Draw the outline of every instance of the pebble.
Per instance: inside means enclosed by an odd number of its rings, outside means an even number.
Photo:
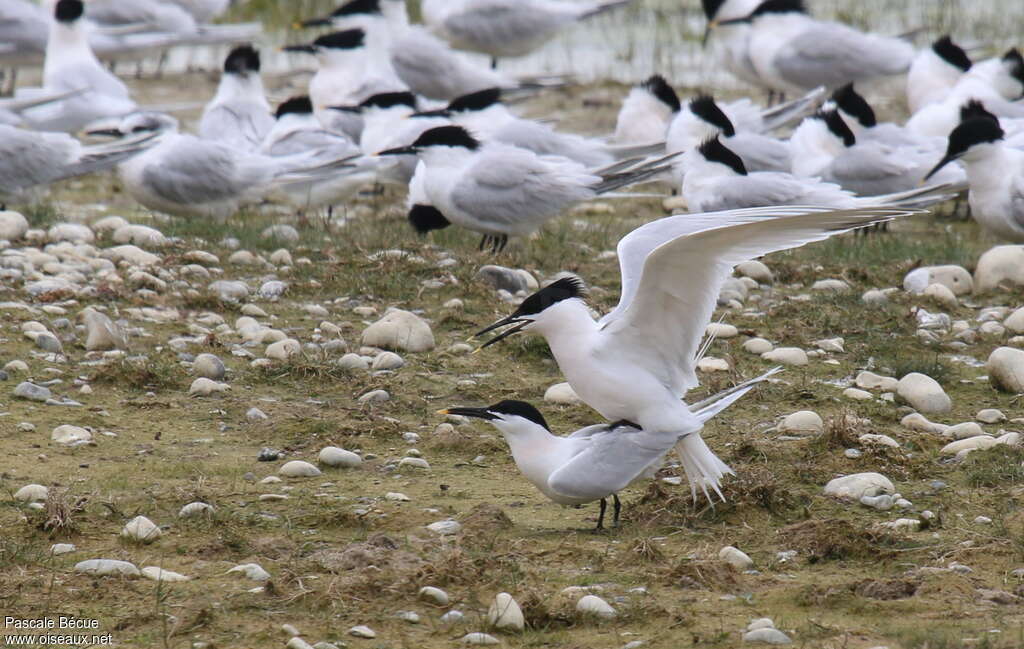
[[[163,247],[169,243],[168,239],[158,230],[144,225],[125,224],[113,231],[112,239],[115,243],[124,244],[132,244],[145,247]]]
[[[91,243],[95,240],[95,236],[91,228],[83,224],[71,223],[59,223],[50,227],[47,233],[47,239],[50,243],[65,241],[81,243]]]
[[[36,484],[30,484],[22,487],[14,493],[14,499],[21,502],[43,502],[47,500],[48,494],[48,487]]]
[[[432,523],[426,526],[428,530],[443,536],[456,534],[461,531],[461,524],[453,520],[445,520]]]
[[[40,402],[44,402],[52,397],[52,393],[48,388],[36,385],[30,382],[22,382],[17,386],[13,392],[14,397]]]
[[[757,337],[746,340],[741,347],[749,353],[760,355],[771,351],[774,349],[774,345],[769,341],[763,338]]]
[[[93,441],[93,437],[90,431],[81,427],[66,424],[56,427],[51,434],[51,441],[57,444],[65,446],[76,446],[89,443]]]
[[[754,562],[747,554],[732,546],[726,546],[721,548],[718,554],[718,558],[722,561],[741,571],[746,570],[752,567]]]
[[[808,364],[808,357],[805,351],[799,348],[791,347],[780,347],[761,354],[761,358],[776,363],[793,366],[803,366]]]
[[[997,409],[982,409],[976,414],[975,419],[980,422],[988,424],[993,424],[1002,422],[1007,420],[1006,415]]]
[[[63,348],[61,342],[52,334],[48,332],[37,334],[34,341],[36,347],[50,353],[59,354],[63,354]]]
[[[983,450],[996,446],[998,442],[996,438],[989,435],[980,435],[977,436],[959,440],[948,444],[942,448],[940,452],[945,455],[955,455],[965,451]]]
[[[396,502],[410,502],[411,500],[406,494],[399,492],[387,492],[385,495],[385,500]]]
[[[340,368],[350,370],[368,370],[370,367],[370,363],[363,357],[354,353],[345,353],[336,363]]]
[[[89,351],[97,351],[128,348],[124,334],[119,326],[114,323],[108,316],[93,309],[87,309],[82,314],[82,318],[86,327],[87,333],[85,348]]]
[[[156,566],[148,566],[141,569],[141,575],[154,581],[175,582],[183,582],[190,581],[192,578],[176,572],[163,569]]]
[[[861,444],[868,445],[875,445],[886,446],[894,448],[899,448],[899,443],[889,436],[881,434],[863,434],[859,436],[858,440]]]
[[[376,638],[377,636],[376,632],[369,627],[364,625],[359,625],[349,629],[348,633],[355,637],[370,639]]]
[[[959,303],[957,297],[951,289],[942,284],[935,283],[930,285],[923,291],[923,295],[928,298],[933,300],[941,306],[952,309],[957,307]]]
[[[869,371],[861,371],[855,379],[855,385],[860,388],[865,389],[876,389],[889,392],[896,392],[898,385],[898,380],[892,377],[882,376]]]
[[[18,360],[12,360],[5,364],[3,369],[7,372],[13,373],[16,372],[28,372],[28,365],[24,361]]]
[[[393,370],[398,369],[405,365],[404,359],[394,352],[386,351],[378,355],[374,360],[371,366],[373,370],[381,371],[386,370]]]
[[[314,649],[314,647],[300,637],[296,636],[292,636],[286,644],[286,649]]]
[[[608,604],[605,600],[598,596],[590,594],[580,598],[576,605],[576,611],[582,615],[588,616],[592,616],[604,619],[613,619],[617,614],[613,607]]]
[[[991,352],[986,363],[986,369],[989,375],[989,381],[996,389],[1014,394],[1024,393],[1024,350],[1007,347],[999,347]]]
[[[500,644],[500,641],[496,638],[486,633],[478,632],[473,632],[467,634],[458,640],[461,644],[478,645],[495,645]]]
[[[791,644],[792,640],[784,633],[774,628],[762,628],[746,632],[743,636],[744,643],[757,643],[775,645],[780,645]]]
[[[258,294],[261,298],[273,301],[278,299],[288,290],[288,286],[285,282],[277,280],[270,280],[262,284],[258,290]]]
[[[265,351],[265,357],[275,360],[286,361],[294,356],[300,355],[302,352],[301,344],[296,340],[291,338],[287,338],[268,345]]]
[[[767,628],[775,628],[774,621],[770,618],[760,618],[751,621],[748,625],[746,629],[748,631],[753,631],[758,629]]]
[[[390,400],[390,394],[384,390],[374,390],[363,395],[358,398],[359,403],[383,402]]]
[[[430,350],[436,345],[429,324],[418,316],[410,312],[397,309],[390,309],[382,318],[365,329],[361,339],[363,345],[389,349],[397,349],[413,352],[420,352]]]
[[[418,592],[419,598],[433,603],[439,606],[448,606],[450,599],[447,593],[442,589],[430,586],[424,586]]]
[[[867,305],[872,306],[883,306],[889,302],[889,298],[886,292],[878,289],[870,289],[861,295],[861,301]]]
[[[902,418],[900,424],[906,428],[920,432],[937,433],[944,433],[949,427],[946,425],[932,422],[919,413],[914,412],[907,415]]]
[[[233,303],[239,302],[245,299],[249,296],[249,289],[245,282],[240,281],[222,280],[218,280],[208,285],[208,291],[212,293],[224,302]]]
[[[162,534],[160,528],[145,516],[137,516],[128,522],[123,528],[121,532],[121,536],[127,539],[147,544],[156,541]]]
[[[844,390],[842,394],[847,398],[854,400],[870,400],[874,398],[870,392],[856,388],[851,387]]]
[[[773,283],[773,276],[772,272],[763,262],[752,260],[738,264],[735,268],[735,271],[739,276],[751,278],[762,284],[769,284]]]
[[[226,369],[222,361],[216,355],[208,353],[202,353],[195,357],[192,366],[192,373],[197,376],[215,381],[221,380],[225,375]]]
[[[430,469],[430,466],[427,460],[419,457],[405,457],[398,464],[399,467],[406,466],[424,469]]]
[[[864,496],[873,496],[885,493],[895,493],[895,487],[889,479],[879,473],[871,472],[864,472],[845,476],[833,479],[824,487],[824,495],[842,499],[858,501]]]
[[[729,362],[724,359],[713,357],[705,357],[698,360],[697,369],[702,372],[706,372],[729,371],[731,368]]]
[[[716,338],[717,339],[730,339],[738,336],[739,332],[737,328],[731,324],[721,323],[711,323],[707,325],[705,332],[707,336]]]
[[[1008,316],[1007,316],[1003,322],[1003,326],[1013,334],[1024,334],[1024,307],[1020,307]]]
[[[544,400],[549,403],[564,405],[576,405],[582,403],[582,401],[568,382],[563,382],[551,386],[545,391]]]
[[[915,532],[919,530],[921,525],[921,521],[917,519],[903,518],[892,521],[881,523],[881,526],[890,529],[897,531]]]
[[[220,383],[204,377],[201,377],[194,380],[190,386],[189,391],[189,395],[208,396],[215,393],[224,392],[230,390],[230,386],[225,383]]]
[[[411,624],[418,624],[421,619],[417,613],[413,611],[400,611],[395,615],[400,619]]]
[[[811,290],[821,291],[840,292],[849,290],[850,286],[845,281],[837,279],[823,279],[817,281],[811,286]]]
[[[816,412],[805,410],[803,411],[798,411],[786,416],[777,427],[779,431],[789,432],[822,433],[824,426],[822,418]]]
[[[914,294],[923,294],[930,285],[938,284],[948,289],[956,296],[970,294],[974,289],[974,282],[969,272],[961,266],[953,265],[943,265],[918,268],[909,272],[905,277],[903,283],[904,290]]]
[[[22,214],[12,211],[0,211],[0,240],[15,241],[21,239],[29,229],[29,224],[26,218]]]
[[[50,551],[52,555],[58,556],[75,552],[78,548],[73,544],[61,543],[51,545]]]
[[[979,515],[972,521],[976,524],[990,524],[993,522],[991,518],[986,516]]]
[[[1003,283],[1015,285],[1024,285],[1024,246],[1018,245],[1003,245],[994,247],[982,254],[977,263],[973,279],[976,291],[981,293],[993,290]]]
[[[178,515],[179,518],[187,518],[196,517],[204,515],[212,515],[215,511],[215,507],[203,502],[197,501],[185,505],[179,510]]]
[[[914,372],[900,378],[897,387],[897,394],[917,411],[929,414],[936,413],[940,414],[949,412],[952,406],[952,402],[939,383],[930,377],[920,373]],[[1024,352],[1020,353],[1024,356]]]
[[[314,477],[322,475],[321,471],[315,466],[308,462],[300,460],[293,460],[282,465],[278,471],[278,474],[287,477]]]
[[[238,573],[251,580],[256,581],[268,581],[272,576],[258,564],[254,563],[236,565],[227,571],[227,574]]]
[[[319,463],[332,467],[339,468],[354,468],[359,467],[362,463],[362,458],[356,453],[336,447],[330,446],[322,448],[318,456]]]
[[[837,337],[835,338],[823,339],[814,342],[814,345],[823,351],[833,353],[842,353],[845,351],[844,347],[845,341],[842,337]]]
[[[269,416],[257,407],[253,407],[246,411],[246,419],[250,422],[254,423],[268,420]]]
[[[974,422],[964,422],[956,425],[950,426],[943,431],[941,431],[944,436],[953,438],[955,440],[965,439],[986,434],[980,425]]]
[[[74,567],[75,572],[100,576],[140,576],[141,574],[138,568],[133,564],[126,561],[106,559],[92,559],[78,562]]]
[[[289,243],[296,243],[300,240],[300,236],[295,227],[285,224],[277,224],[265,228],[261,233],[261,237],[265,239],[275,239]]]
[[[475,277],[496,290],[504,290],[516,295],[519,291],[535,291],[539,287],[537,281],[529,272],[524,270],[507,268],[495,265],[485,265],[478,270]]]
[[[860,450],[853,448],[849,448],[844,450],[844,456],[849,459],[856,459],[860,458],[863,454]]]
[[[495,629],[519,632],[525,628],[525,618],[519,605],[509,593],[501,592],[495,597],[488,610],[487,619],[488,625]]]
[[[453,625],[464,621],[465,615],[460,611],[454,609],[447,612],[439,618],[440,622],[443,624]]]
[[[273,252],[269,257],[269,261],[273,264],[280,266],[293,266],[293,260],[290,252],[286,249],[282,248]]]

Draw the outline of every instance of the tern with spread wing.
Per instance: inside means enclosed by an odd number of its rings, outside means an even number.
[[[722,286],[736,264],[776,251],[792,248],[839,234],[917,212],[883,207],[840,210],[818,207],[773,207],[667,217],[641,226],[624,237],[617,246],[622,282],[619,305],[596,322],[585,302],[583,283],[574,277],[560,279],[525,299],[515,312],[480,331],[478,336],[500,328],[505,330],[484,344],[490,345],[520,331],[536,332],[545,338],[560,369],[578,396],[609,421],[629,420],[648,434],[666,433],[680,438],[675,448],[695,493],[698,486],[707,494],[709,487],[721,496],[720,481],[731,470],[710,449],[699,434],[704,424],[681,399],[687,391],[697,386],[696,356]]]

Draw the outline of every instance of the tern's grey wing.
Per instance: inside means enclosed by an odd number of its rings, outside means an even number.
[[[497,233],[526,234],[535,230],[546,221],[574,203],[595,196],[594,192],[587,184],[600,182],[600,178],[582,173],[572,164],[549,163],[529,152],[509,147],[483,154],[452,189],[451,202],[455,208],[470,216],[482,230],[492,229]]]
[[[899,39],[863,33],[838,23],[815,22],[813,26],[796,37],[779,50],[773,61],[783,79],[792,84],[809,89],[821,85],[834,88],[856,80],[900,74],[907,70],[915,53],[912,45]]]
[[[868,145],[854,146],[838,156],[822,175],[824,179],[841,185],[843,188],[862,196],[871,196],[897,192],[913,188],[923,178],[924,170],[917,172],[917,166],[912,161],[879,147]]]
[[[90,62],[83,62],[62,66],[53,79],[48,80],[47,88],[58,91],[87,88],[91,91],[104,95],[120,98],[126,98],[130,96],[127,86],[117,77],[105,69],[98,67]]]
[[[199,204],[236,199],[241,194],[271,179],[272,173],[242,163],[239,156],[226,146],[185,137],[175,145],[160,151],[161,157],[147,166],[142,175],[142,180],[147,190],[164,200],[182,204]]]
[[[608,152],[607,147],[578,135],[561,133],[554,130],[550,125],[523,119],[517,119],[509,122],[491,135],[494,140],[529,150],[540,155],[551,155],[562,156],[578,162],[589,169],[596,169],[612,163],[616,159]]]
[[[241,150],[254,151],[261,145],[268,132],[273,128],[275,121],[273,117],[264,107],[252,102],[239,102],[212,106],[204,112],[199,125],[199,134],[202,138],[225,143]]]
[[[8,126],[0,126],[0,191],[12,192],[55,180],[74,157],[79,147],[77,141],[68,136],[55,134],[44,134]]]
[[[759,171],[788,172],[792,167],[791,151],[788,143],[771,137],[754,133],[737,133],[736,135],[725,140],[726,146],[735,152],[743,161],[748,171]]]
[[[542,11],[520,0],[504,1],[486,2],[449,16],[444,23],[444,29],[450,35],[457,46],[485,52],[496,51],[506,56],[517,56],[527,53],[533,44],[543,42],[555,34],[560,29],[576,18],[570,13]]]
[[[41,7],[26,0],[5,0],[0,5],[0,44],[12,46],[14,51],[43,51],[47,40],[48,28],[48,17]]]
[[[1021,236],[1024,236],[1024,176],[1017,175],[1015,180],[1011,189],[1011,197],[1009,214],[1010,220]]]
[[[348,137],[323,129],[310,129],[293,131],[284,135],[269,145],[265,150],[267,154],[276,157],[299,154],[323,150],[335,157],[359,153],[359,149]]]
[[[600,432],[581,439],[581,450],[566,463],[549,476],[548,485],[555,492],[566,497],[593,500],[603,498],[620,491],[642,475],[653,463],[658,462],[675,444],[678,438],[675,433],[650,433],[629,428],[619,428],[612,431]]]
[[[473,64],[454,51],[445,43],[422,28],[413,27],[404,35],[398,38],[391,48],[391,61],[397,75],[415,93],[435,100],[448,101],[467,94],[492,87],[504,87],[512,84],[505,77],[487,68]]]
[[[619,242],[618,251],[622,276],[622,290],[619,305],[601,320],[603,342],[595,353],[617,358],[628,357],[656,375],[673,392],[681,395],[696,385],[695,356],[714,309],[722,285],[736,264],[770,253],[825,239],[835,234],[918,211],[881,208],[831,210],[826,207],[778,207],[667,217],[647,224],[631,232]]]
[[[788,174],[765,172],[744,176],[725,179],[715,187],[715,198],[703,202],[700,208],[704,211],[714,211],[774,206],[812,204],[817,205],[833,203],[822,200],[813,200],[814,196],[809,196],[809,191],[816,183],[795,178]],[[836,185],[825,185],[841,195],[841,191]]]

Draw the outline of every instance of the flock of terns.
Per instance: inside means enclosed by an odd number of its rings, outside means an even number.
[[[22,0],[0,6],[0,27],[19,2],[48,13],[42,88],[19,88],[0,104],[0,198],[15,203],[34,200],[50,182],[116,167],[126,191],[147,209],[183,217],[226,219],[243,207],[270,201],[289,205],[299,214],[343,204],[372,184],[406,187],[408,220],[419,234],[454,225],[473,231],[497,254],[511,237],[528,236],[572,206],[646,181],[679,192],[691,212],[655,220],[629,233],[617,244],[622,284],[619,306],[596,322],[585,303],[585,286],[577,277],[560,279],[527,298],[513,313],[479,333],[501,330],[486,346],[522,330],[544,336],[563,374],[579,397],[609,422],[557,437],[537,409],[520,400],[441,412],[485,419],[502,432],[523,475],[555,503],[601,502],[600,529],[609,496],[619,516],[618,490],[655,471],[674,448],[694,490],[721,492],[721,479],[731,471],[700,438],[702,425],[777,370],[689,406],[680,397],[698,384],[695,369],[720,287],[739,262],[911,214],[967,191],[974,220],[998,237],[1024,242],[1024,60],[1016,49],[977,63],[947,35],[918,51],[910,42],[812,18],[800,0],[701,0],[708,21],[704,42],[719,67],[780,99],[767,109],[747,99],[724,103],[705,93],[685,100],[658,74],[633,88],[622,103],[615,131],[603,138],[578,135],[515,114],[515,102],[571,81],[563,78],[510,78],[497,67],[498,60],[530,53],[569,25],[632,1],[486,0],[422,0],[423,24],[410,24],[405,0],[351,0],[330,14],[297,25],[331,30],[285,50],[317,62],[307,92],[271,107],[262,80],[260,54],[252,45],[238,45],[226,58],[218,90],[203,111],[196,134],[183,133],[173,115],[136,104],[125,84],[99,60],[126,38],[178,32],[179,42],[224,36],[207,23],[228,0],[176,0],[162,3],[163,14],[114,16],[124,2],[49,0],[43,9]],[[894,76],[904,76],[911,117],[903,124],[880,122],[866,96]],[[0,32],[0,63],[29,60],[34,48]],[[71,134],[112,139],[87,146]],[[462,52],[488,55],[490,66]]]

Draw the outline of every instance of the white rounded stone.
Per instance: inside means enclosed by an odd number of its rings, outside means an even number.
[[[545,391],[544,400],[549,403],[564,405],[576,405],[582,403],[582,401],[568,382],[563,382],[551,386]]]
[[[784,633],[774,628],[761,628],[755,630],[746,632],[743,636],[744,643],[756,643],[774,645],[782,645],[791,644],[792,640]]]
[[[215,393],[224,392],[230,390],[230,386],[224,383],[219,383],[208,378],[201,377],[194,380],[190,386],[189,391],[189,395],[208,396]]]
[[[1024,350],[1007,347],[1000,347],[992,351],[987,360],[986,367],[989,374],[989,381],[996,389],[1015,394],[1024,393]]]
[[[112,237],[113,241],[120,244],[132,244],[144,247],[161,247],[167,245],[169,242],[165,236],[157,229],[142,225],[127,224],[114,230]]]
[[[278,471],[278,474],[287,477],[314,477],[322,475],[321,471],[314,465],[302,460],[293,460],[282,465]]]
[[[592,616],[604,619],[611,619],[617,616],[617,613],[612,606],[599,596],[589,594],[580,598],[576,605],[576,611],[582,615],[588,616]]]
[[[739,263],[735,268],[736,273],[741,276],[751,278],[762,284],[771,284],[773,281],[773,275],[770,269],[764,263],[754,260]]]
[[[892,377],[882,376],[869,371],[861,371],[855,379],[855,385],[860,388],[865,389],[876,389],[893,392],[898,388],[898,380]]]
[[[192,373],[197,376],[206,378],[214,381],[218,381],[225,377],[226,369],[222,361],[215,355],[208,353],[203,353],[196,356],[192,365]]]
[[[432,523],[426,526],[428,530],[443,536],[456,534],[461,531],[461,526],[457,521],[451,520],[444,520]]]
[[[840,337],[823,339],[814,342],[814,344],[819,350],[832,353],[841,353],[845,352],[844,346],[845,342],[844,338]]]
[[[943,284],[935,283],[926,287],[922,294],[926,297],[934,301],[941,306],[948,308],[954,308],[958,306],[958,299],[952,290]]]
[[[881,434],[863,434],[858,437],[858,441],[862,444],[867,445],[885,446],[895,448],[899,448],[899,443],[889,436]]]
[[[337,447],[329,446],[322,449],[318,456],[319,463],[332,467],[339,468],[354,468],[359,467],[362,463],[362,458],[357,454]]]
[[[811,290],[835,292],[841,292],[849,290],[850,286],[845,281],[837,279],[823,279],[817,281],[811,286]]]
[[[525,618],[519,605],[509,593],[501,592],[495,598],[488,609],[487,620],[488,624],[491,628],[518,632],[525,628]]]
[[[388,401],[390,398],[390,394],[384,390],[374,390],[364,394],[356,400],[360,403],[371,403]]]
[[[345,353],[336,363],[340,368],[350,370],[368,370],[370,367],[370,363],[363,357],[354,353]]]
[[[478,632],[473,632],[467,634],[458,640],[460,643],[470,645],[495,645],[500,644],[500,641],[496,638],[486,633]]]
[[[67,446],[75,446],[88,443],[93,440],[92,434],[84,428],[67,424],[56,427],[51,434],[51,441],[57,444]]]
[[[16,241],[22,238],[29,229],[29,224],[26,218],[22,214],[12,211],[0,211],[0,240]]]
[[[943,424],[935,423],[930,421],[919,413],[914,412],[904,416],[901,420],[901,425],[908,429],[922,432],[935,433],[944,433],[949,427]]]
[[[249,296],[249,289],[247,283],[240,281],[222,280],[218,280],[208,285],[208,291],[216,296],[223,301],[231,303],[238,302],[245,299]]]
[[[987,435],[981,435],[952,442],[943,447],[940,452],[945,455],[955,455],[964,451],[984,450],[993,447],[997,445],[997,438]]]
[[[1024,307],[1020,307],[1008,316],[1006,318],[1003,322],[1003,326],[1013,334],[1024,334]]]
[[[284,361],[301,354],[302,350],[301,344],[296,339],[288,338],[268,345],[265,351],[265,356],[270,359]]]
[[[52,243],[64,241],[88,243],[92,243],[95,239],[93,231],[86,225],[74,223],[59,223],[49,228],[47,232],[47,240]]]
[[[728,362],[724,359],[713,357],[705,357],[698,360],[697,369],[702,372],[730,371],[731,367]]]
[[[1000,423],[1007,420],[1006,415],[997,409],[981,409],[976,415],[976,420],[983,423],[990,424]]]
[[[824,495],[842,499],[858,501],[864,496],[873,496],[885,493],[891,494],[895,492],[895,487],[889,479],[879,473],[871,472],[853,474],[833,479],[824,488]]]
[[[936,413],[940,414],[950,412],[952,405],[951,400],[937,381],[923,374],[915,372],[906,375],[899,380],[897,387],[897,395],[918,411],[929,414]]]
[[[741,347],[746,351],[753,354],[761,355],[774,349],[774,345],[769,341],[763,338],[757,337],[746,340]]]
[[[419,457],[405,457],[398,463],[398,467],[406,466],[411,467],[425,469],[430,469],[430,465],[427,460]]]
[[[178,515],[179,518],[190,518],[205,515],[212,515],[215,511],[215,507],[203,502],[197,501],[185,505],[179,510]]]
[[[733,338],[739,335],[739,331],[736,327],[730,324],[716,322],[708,324],[705,331],[705,335],[719,339],[728,339]]]
[[[51,545],[50,551],[52,555],[58,556],[75,552],[78,548],[73,544],[61,543]]]
[[[148,544],[153,542],[159,538],[162,534],[159,527],[146,517],[140,515],[129,521],[123,528],[121,532],[121,536],[130,540]]]
[[[751,621],[747,627],[747,631],[752,631],[763,628],[775,628],[774,621],[770,618],[760,618]]]
[[[48,487],[36,484],[30,484],[22,487],[14,493],[14,499],[21,502],[46,502],[48,495]]]
[[[404,359],[394,352],[386,351],[375,357],[371,367],[374,370],[378,371],[398,369],[405,365]]]
[[[850,388],[844,390],[842,395],[853,400],[870,400],[874,398],[870,392],[856,388]]]
[[[778,430],[785,432],[818,433],[823,432],[824,424],[822,418],[816,412],[805,410],[795,412],[788,415],[782,420],[778,426]]]
[[[807,365],[809,361],[806,352],[800,348],[790,347],[780,347],[761,354],[761,358],[776,363],[792,366],[802,366]]]
[[[419,598],[428,601],[440,606],[448,606],[450,599],[448,595],[444,590],[430,586],[426,586],[421,588],[418,592]]]
[[[226,572],[229,574],[234,573],[238,573],[251,580],[256,581],[268,581],[272,576],[258,564],[253,563],[241,564],[233,567]]]
[[[348,633],[353,636],[356,637],[368,639],[376,638],[377,636],[376,632],[366,625],[359,625],[349,629]]]
[[[410,312],[397,309],[391,309],[379,320],[368,327],[362,334],[362,344],[375,347],[390,349],[398,349],[413,352],[427,351],[436,345],[429,324],[418,316]]]
[[[973,291],[974,283],[970,273],[961,266],[953,265],[943,265],[917,268],[906,275],[903,282],[904,290],[916,294],[923,294],[930,285],[938,284],[947,288],[956,296],[968,294]]]
[[[747,570],[753,566],[753,560],[747,554],[732,546],[726,546],[721,548],[718,554],[718,558],[738,570]]]
[[[97,351],[127,348],[127,344],[123,331],[106,315],[92,309],[86,309],[81,315],[87,330],[87,338],[85,346],[88,351]]]
[[[974,279],[975,289],[979,292],[986,292],[996,289],[1004,282],[1010,285],[1024,285],[1024,245],[1000,245],[992,248],[981,255],[975,268]]]
[[[965,439],[986,434],[980,425],[974,422],[964,422],[946,428],[942,433],[944,436],[949,437],[955,440]]]
[[[292,636],[286,644],[286,649],[315,649],[315,647],[307,642],[299,636]]]
[[[74,567],[75,572],[100,576],[140,576],[140,571],[135,565],[129,562],[125,561],[105,559],[92,559],[78,562]]]
[[[889,302],[889,298],[886,292],[878,289],[870,289],[861,295],[861,301],[867,305],[876,307],[885,305]]]
[[[179,573],[163,569],[156,566],[148,566],[141,569],[141,575],[154,581],[175,582],[183,582],[190,581],[191,577],[186,576]]]

